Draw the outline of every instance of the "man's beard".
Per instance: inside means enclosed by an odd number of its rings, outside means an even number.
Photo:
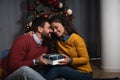
[[[50,34],[42,33],[41,36],[43,40],[43,43],[45,43],[49,41],[50,39],[51,41],[51,34],[49,33]]]

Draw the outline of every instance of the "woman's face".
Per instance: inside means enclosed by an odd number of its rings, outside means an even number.
[[[61,23],[57,22],[52,22],[51,27],[52,25],[53,31],[58,37],[65,36],[66,34],[65,35],[66,32],[63,25]]]

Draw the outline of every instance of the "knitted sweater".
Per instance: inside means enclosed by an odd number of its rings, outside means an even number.
[[[14,71],[22,66],[29,66],[33,68],[37,67],[38,66],[34,65],[33,60],[34,59],[38,58],[41,54],[49,52],[48,51],[48,50],[47,46],[44,45],[38,46],[35,41],[33,37],[28,35],[23,35],[14,40],[9,53],[8,56],[7,60],[6,58],[6,64],[5,62],[3,63],[8,65],[6,66],[4,66],[4,71],[6,68],[6,71],[10,72],[10,73]],[[4,77],[4,72],[3,75]]]
[[[92,72],[92,69],[90,65],[89,58],[86,46],[84,41],[83,38],[81,38],[78,34],[72,33],[74,34],[71,34],[69,38],[64,42],[65,41],[58,41],[58,49],[59,53],[62,53],[67,55],[71,57],[72,59],[73,57],[72,67],[84,73],[87,73]]]

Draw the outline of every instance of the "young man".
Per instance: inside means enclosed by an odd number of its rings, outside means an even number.
[[[6,70],[10,75],[5,78],[5,80],[45,80],[40,74],[35,71],[38,71],[43,70],[44,66],[46,63],[43,59],[43,55],[49,53],[47,42],[50,37],[52,30],[50,27],[49,21],[43,16],[39,16],[41,17],[37,17],[33,22],[32,25],[32,29],[34,32],[33,36],[27,35],[22,35],[18,37],[18,38],[14,40],[8,56],[8,60],[7,58],[8,63],[7,63],[8,65]]]

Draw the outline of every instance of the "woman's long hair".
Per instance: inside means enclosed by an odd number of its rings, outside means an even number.
[[[50,18],[50,23],[55,22],[61,23],[67,32],[68,34],[77,33],[75,30],[75,27],[73,25],[71,18],[70,18],[67,16],[63,14],[55,14],[51,16],[50,16],[49,20]]]

